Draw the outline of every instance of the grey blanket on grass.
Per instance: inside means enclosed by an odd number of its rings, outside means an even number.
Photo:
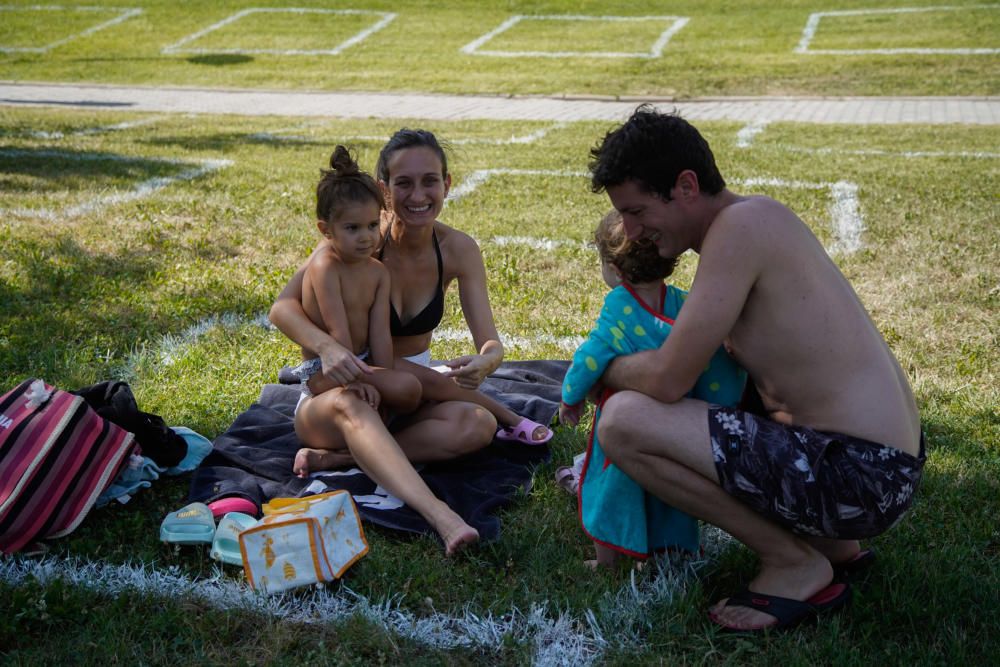
[[[275,497],[297,497],[345,488],[352,494],[363,520],[392,529],[416,533],[434,533],[422,517],[381,488],[357,468],[316,473],[303,480],[291,473],[294,455],[303,446],[294,433],[293,414],[299,394],[298,384],[267,384],[256,401],[227,430],[213,441],[213,450],[193,475],[189,496],[191,501],[208,502],[231,495],[246,498],[259,506]],[[530,492],[533,467],[551,457],[548,445],[531,445],[495,440],[486,448],[457,460],[421,466],[418,470],[432,492],[456,511],[488,541],[497,540],[501,531],[497,511],[510,504],[519,491]],[[505,362],[480,388],[518,414],[549,425],[557,411],[568,361]]]

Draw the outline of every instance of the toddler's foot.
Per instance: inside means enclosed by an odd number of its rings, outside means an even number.
[[[307,478],[311,472],[329,470],[354,465],[354,460],[350,454],[326,450],[307,448],[301,448],[296,454],[293,464],[293,471],[299,478]]]

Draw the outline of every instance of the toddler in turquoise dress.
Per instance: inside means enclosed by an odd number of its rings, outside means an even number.
[[[614,357],[659,347],[667,337],[686,297],[686,292],[663,282],[673,271],[677,259],[660,257],[654,244],[647,240],[629,241],[626,237],[619,212],[611,211],[602,220],[595,233],[595,240],[602,262],[602,274],[611,291],[606,297],[597,321],[586,340],[576,351],[563,383],[560,422],[573,425],[578,423],[588,396]],[[656,551],[672,549],[695,553],[700,546],[698,521],[646,492],[606,458],[596,435],[602,404],[612,392],[606,391],[596,399],[597,404],[577,493],[581,523],[584,531],[596,543],[596,565],[612,565],[620,553],[643,559]],[[740,401],[747,375],[721,347],[714,355],[688,396],[724,406],[734,406]]]

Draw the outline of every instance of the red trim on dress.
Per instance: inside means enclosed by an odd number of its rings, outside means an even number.
[[[666,290],[667,288],[665,283],[661,283],[659,312],[651,308],[635,291],[626,281],[621,284],[631,295],[645,310],[658,319],[671,325],[675,325],[675,320],[665,316],[662,312],[665,304]]]

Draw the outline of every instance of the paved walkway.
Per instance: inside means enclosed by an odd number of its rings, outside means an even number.
[[[473,119],[577,121],[584,120],[622,121],[642,99],[619,100],[517,96],[513,97],[395,93],[317,92],[96,85],[23,83],[0,81],[0,105],[100,108],[129,111],[364,118],[413,118],[433,120],[460,120]],[[663,110],[677,109],[688,120],[725,120],[752,123],[781,121],[852,124],[896,124],[900,123],[1000,125],[1000,97],[877,97],[815,98],[756,97],[752,98],[716,98],[677,102],[659,100],[653,102]]]

